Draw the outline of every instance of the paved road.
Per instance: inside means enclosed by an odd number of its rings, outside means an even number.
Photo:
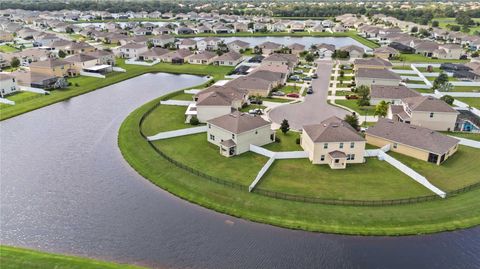
[[[271,110],[269,114],[270,119],[276,124],[280,124],[283,119],[288,119],[291,128],[297,130],[301,129],[303,125],[320,123],[323,120],[332,116],[337,116],[341,118],[350,113],[348,111],[328,104],[327,100],[330,76],[333,66],[333,62],[324,60],[322,61],[316,61],[318,66],[317,71],[318,78],[312,81],[314,93],[306,96],[305,101],[301,103],[280,106]]]

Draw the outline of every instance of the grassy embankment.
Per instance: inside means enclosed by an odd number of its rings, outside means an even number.
[[[119,132],[119,145],[125,159],[143,176],[158,186],[182,198],[217,211],[254,221],[290,228],[333,233],[375,235],[399,235],[437,232],[469,227],[480,224],[480,190],[475,190],[446,199],[399,206],[368,207],[327,205],[297,202],[271,198],[241,190],[233,189],[197,176],[175,166],[159,155],[155,151],[140,135],[139,122],[142,115],[157,103],[158,99],[148,103],[131,113],[123,123]],[[205,134],[183,138],[155,142],[155,145],[179,161],[184,161],[208,174],[222,173],[218,175],[222,178],[245,184],[251,182],[259,168],[265,163],[266,158],[249,154],[228,159],[220,156],[217,148],[206,142]],[[392,181],[394,172],[387,169],[380,178],[373,172],[359,168],[355,177],[340,180],[358,181],[362,189],[368,186],[378,188],[374,185],[395,186],[401,183]],[[170,128],[168,123],[162,124],[162,112],[149,116],[144,123],[145,131],[150,134]],[[298,180],[312,180],[292,172],[288,166],[284,171],[289,172],[291,184],[296,185]],[[402,191],[412,188],[414,193],[421,190],[411,182],[407,182]],[[294,137],[281,139],[291,141],[285,144],[285,149],[298,148],[292,141]],[[320,182],[323,178],[317,175],[323,169],[311,166],[312,172]],[[462,156],[463,161],[471,162],[477,159],[478,151],[475,156],[468,155]],[[369,173],[379,181],[369,179],[360,173]],[[359,193],[364,197],[371,194],[363,190]],[[284,146],[272,144],[278,151]],[[155,121],[158,127],[154,127],[149,121]],[[456,184],[463,185],[462,180],[456,180]],[[370,161],[366,164],[373,163],[377,166],[376,161]],[[383,194],[375,192],[376,198]],[[334,184],[338,187],[343,183],[338,182]],[[319,190],[321,182],[316,183]],[[351,188],[344,192],[355,191]],[[275,166],[285,165],[280,163]]]
[[[23,102],[18,102],[13,106],[4,105],[0,107],[0,120],[4,120],[51,104],[55,103],[95,90],[144,74],[149,73],[161,72],[182,74],[203,75],[208,75],[217,80],[222,78],[234,68],[228,67],[208,65],[193,65],[187,64],[179,65],[175,65],[168,63],[160,63],[153,66],[126,65],[123,59],[118,59],[117,66],[126,69],[128,72],[115,72],[108,74],[105,79],[99,78],[81,76],[67,79],[73,84],[66,89],[58,90],[53,90],[50,95],[43,95],[37,98],[27,99]]]
[[[56,254],[21,248],[6,246],[0,246],[0,267],[3,269],[17,269],[40,268],[70,269],[74,268],[77,269],[140,269],[144,267],[107,262],[85,258]]]

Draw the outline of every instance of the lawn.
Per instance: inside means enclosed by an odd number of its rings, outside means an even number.
[[[123,59],[117,59],[117,66],[126,69],[128,72],[115,72],[109,75],[105,79],[90,77],[83,77],[83,76],[67,79],[73,85],[65,89],[51,91],[50,95],[28,101],[18,105],[0,108],[0,121],[12,117],[58,102],[101,88],[147,73],[154,72],[176,73],[198,75],[209,75],[216,80],[222,79],[225,75],[233,70],[233,67],[206,65],[193,65],[187,64],[179,65],[175,65],[168,63],[160,63],[153,66],[126,65]]]
[[[281,142],[276,142],[263,146],[265,148],[269,150],[277,152],[286,151],[301,151],[303,150],[300,145],[296,143],[297,138],[300,138],[300,133],[292,131],[290,131],[285,134],[279,130],[276,131],[276,137],[281,140],[279,141]]]
[[[439,27],[449,31],[451,30],[447,27],[448,24],[453,25],[458,25],[455,18],[441,17],[436,17],[438,18],[433,18],[432,21],[435,20],[439,22]],[[470,34],[474,34],[475,31],[480,31],[480,26],[473,26],[471,27],[470,28]],[[476,22],[480,22],[480,19],[476,18],[471,18]]]
[[[413,69],[409,66],[411,65],[394,65],[392,68],[392,69],[397,70],[411,70]]]
[[[180,93],[170,98],[172,100],[180,100],[189,101],[193,101],[194,95],[192,94],[184,93]]]
[[[469,61],[469,60],[449,59],[434,59],[426,57],[420,54],[403,54],[402,52],[401,57],[403,58],[402,62],[419,63],[448,63],[446,62],[453,63],[465,63]],[[401,62],[399,61],[391,61],[394,62]]]
[[[16,52],[19,50],[11,46],[5,45],[0,45],[0,52],[7,53],[11,53]]]
[[[136,266],[120,264],[78,257],[56,254],[21,248],[6,246],[0,246],[0,263],[2,269],[43,268],[68,269],[74,268],[77,269],[137,269],[144,268]]]
[[[301,89],[301,85],[300,83],[296,86],[284,86],[278,90],[284,92],[285,94],[294,93],[299,93],[300,89]]]
[[[479,109],[480,109],[480,98],[470,97],[455,97],[455,99],[456,99],[467,104],[472,107]]]
[[[353,92],[349,91],[338,90],[336,91],[335,92],[335,96],[344,96],[353,94]]]
[[[478,141],[480,141],[480,134],[476,133],[472,133],[458,132],[441,132],[445,134],[459,137],[473,140]]]
[[[428,179],[434,185],[445,191],[452,191],[477,182],[480,182],[480,178],[478,175],[478,168],[480,156],[480,149],[477,149],[465,146],[459,146],[458,151],[452,156],[439,166],[407,156],[392,152],[388,153],[393,157],[410,167]]]
[[[454,86],[453,90],[451,91],[458,92],[480,92],[480,87],[478,86]]]
[[[162,140],[154,141],[153,144],[162,151],[175,160],[185,164],[192,168],[199,170],[209,175],[237,183],[247,186],[254,180],[257,174],[269,158],[250,152],[228,158],[219,153],[219,147],[207,141],[207,134],[203,133],[185,136]]]
[[[271,198],[242,190],[227,187],[190,173],[172,164],[155,152],[139,133],[138,124],[142,115],[158,102],[162,98],[158,98],[137,109],[126,118],[119,131],[119,146],[124,157],[127,161],[136,171],[156,185],[186,200],[220,212],[250,220],[289,228],[334,233],[373,235],[389,235],[429,233],[471,227],[480,224],[480,189],[475,190],[446,199],[400,206],[365,207],[361,206],[342,206],[296,202]],[[214,147],[208,151],[219,157],[218,150]],[[201,161],[202,163],[207,152],[202,152]],[[263,163],[251,167],[252,171]]]
[[[258,187],[262,189],[284,193],[303,196],[331,199],[378,200],[396,199],[432,195],[430,191],[387,163],[379,160],[375,158],[368,158],[366,163],[360,164],[349,164],[347,169],[337,170],[330,169],[329,165],[312,165],[308,159],[276,160],[265,175]]]
[[[375,106],[368,106],[360,107],[357,103],[358,100],[336,100],[335,103],[349,108],[352,109],[358,113],[356,114],[363,115],[368,115],[373,116],[375,110]]]
[[[170,131],[175,130],[193,127],[195,127],[185,122],[185,115],[186,107],[184,106],[164,105],[160,105],[149,115],[145,119],[143,125],[143,129],[144,133],[148,136],[154,135],[160,132]]]
[[[423,73],[431,73],[427,71],[427,67],[416,67],[417,69],[418,70]],[[439,72],[443,71],[438,67],[432,67],[432,71],[431,72],[441,73]]]
[[[272,97],[262,97],[261,100],[264,101],[270,102],[285,103],[290,102],[293,100],[280,98]]]
[[[23,91],[19,91],[17,92],[12,94],[4,97],[7,99],[16,102],[15,106],[29,101],[33,99],[46,97],[45,96],[45,95],[37,93]],[[4,103],[0,104],[0,109],[5,108],[12,107],[12,105],[8,105]]]

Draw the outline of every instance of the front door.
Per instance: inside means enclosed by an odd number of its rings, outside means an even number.
[[[437,154],[429,153],[428,162],[434,163],[436,164],[438,160],[438,156]]]

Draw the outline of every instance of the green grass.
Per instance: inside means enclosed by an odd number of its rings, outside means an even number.
[[[335,103],[349,108],[352,109],[358,113],[356,114],[363,115],[369,115],[373,116],[375,110],[375,106],[366,106],[362,107],[358,106],[357,101],[358,100],[336,100]]]
[[[173,165],[154,151],[139,133],[138,124],[142,115],[160,100],[159,98],[142,106],[130,114],[123,123],[119,132],[119,146],[124,157],[131,166],[144,177],[160,187],[184,199],[211,209],[234,216],[259,222],[295,229],[333,233],[371,235],[400,235],[426,233],[431,233],[470,227],[480,224],[480,189],[475,190],[446,199],[399,206],[370,207],[352,206],[340,206],[297,202],[271,198],[241,190],[230,188],[194,175]],[[210,149],[214,155],[218,155],[218,149]]]
[[[354,93],[350,91],[338,90],[336,91],[335,92],[335,96],[344,96],[354,94]]]
[[[472,133],[458,132],[441,132],[445,134],[454,136],[469,139],[477,141],[480,141],[480,134],[476,133]]]
[[[300,83],[296,86],[284,86],[278,90],[284,92],[285,94],[294,93],[299,93],[300,89],[301,89],[301,85]]]
[[[176,95],[169,99],[174,100],[180,100],[189,101],[193,101],[194,95],[192,94],[184,93],[180,93]]]
[[[420,161],[417,159],[396,153],[390,152],[391,156],[395,158],[427,178],[434,185],[445,191],[452,191],[477,182],[480,182],[480,178],[478,175],[478,161],[480,158],[480,150],[473,148],[460,145],[458,151],[452,156],[439,166],[425,161]]]
[[[51,91],[51,94],[25,102],[14,106],[4,107],[0,107],[0,120],[4,120],[51,104],[58,102],[101,88],[147,73],[161,72],[198,75],[210,75],[216,80],[223,78],[224,75],[232,71],[233,67],[206,65],[193,65],[187,64],[179,65],[175,65],[168,63],[160,63],[153,66],[126,65],[123,59],[117,59],[117,66],[124,68],[128,72],[115,72],[108,75],[105,79],[90,77],[83,77],[83,76],[67,79],[74,85],[64,89]],[[79,86],[74,86],[76,82]]]
[[[402,62],[419,63],[464,63],[469,61],[469,60],[449,59],[434,59],[426,57],[420,54],[401,54],[402,59],[403,58]],[[392,61],[395,62],[400,62],[398,61]]]
[[[301,151],[303,150],[300,145],[296,143],[296,139],[300,137],[300,134],[296,132],[292,131],[290,131],[285,134],[279,130],[277,130],[276,133],[276,137],[280,139],[280,142],[276,142],[263,146],[265,148],[269,150],[277,152],[286,151]]]
[[[170,131],[175,130],[193,127],[195,127],[185,122],[185,115],[186,107],[182,106],[168,105],[161,105],[151,113],[145,120],[143,124],[145,134],[149,136],[154,135],[160,132]]]
[[[282,103],[286,103],[292,101],[289,99],[285,99],[273,97],[262,97],[261,100],[264,101],[273,102]]]
[[[417,67],[417,71],[418,70],[423,73],[431,73],[427,71],[427,67]],[[438,67],[432,67],[432,71],[430,72],[441,72],[442,70]]]
[[[451,91],[458,92],[480,92],[480,87],[476,86],[454,86],[453,90]]]
[[[412,70],[412,68],[408,65],[396,65],[392,67],[392,69],[399,70]]]
[[[15,106],[29,101],[33,99],[46,97],[45,96],[45,95],[37,93],[23,91],[19,91],[17,92],[12,94],[4,97],[7,99],[15,102]],[[0,109],[5,108],[11,107],[13,105],[8,105],[4,103],[0,104]]]
[[[2,269],[16,269],[39,268],[71,269],[129,269],[139,269],[144,267],[134,266],[96,260],[59,254],[55,254],[33,250],[2,245],[0,248],[0,263]]]
[[[433,18],[432,21],[435,20],[439,22],[439,27],[448,31],[450,31],[450,30],[447,26],[448,24],[453,25],[458,25],[455,18],[441,17],[436,17],[438,18]],[[469,33],[473,35],[475,32],[476,31],[480,31],[480,26],[472,26],[471,28],[470,26],[470,31]],[[480,22],[480,19],[478,18],[471,18],[476,22]]]
[[[413,181],[407,176],[387,163],[374,158],[368,158],[366,163],[358,164],[348,164],[347,169],[336,170],[330,169],[329,165],[314,165],[307,159],[281,160],[276,160],[265,175],[258,188],[284,193],[303,196],[330,199],[379,200],[397,199],[431,195],[429,190]]]
[[[7,53],[11,53],[16,52],[19,50],[14,47],[6,45],[0,45],[0,52]]]
[[[421,81],[413,80],[409,80],[405,82],[408,84],[413,84],[426,85],[424,81],[423,80]]]

